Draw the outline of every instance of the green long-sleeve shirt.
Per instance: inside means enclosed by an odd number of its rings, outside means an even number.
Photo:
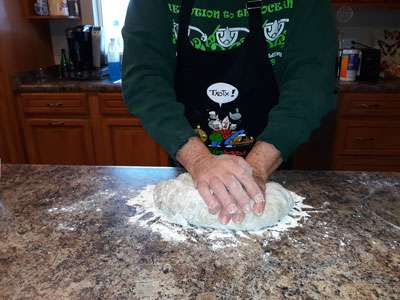
[[[262,11],[264,20],[264,36],[269,49],[264,58],[271,60],[280,91],[279,102],[269,114],[269,123],[257,139],[273,144],[282,154],[285,159],[293,153],[297,146],[306,141],[312,130],[319,126],[321,118],[334,107],[335,99],[334,95],[335,81],[335,59],[337,51],[334,21],[329,0],[264,0]],[[173,156],[186,143],[189,138],[196,135],[184,115],[184,106],[176,100],[174,82],[178,25],[181,0],[131,0],[128,10],[124,28],[123,91],[125,100],[131,113],[138,117],[149,134]],[[193,47],[205,51],[225,51],[242,45],[248,32],[248,13],[246,9],[246,0],[196,0],[192,13],[189,35]]]

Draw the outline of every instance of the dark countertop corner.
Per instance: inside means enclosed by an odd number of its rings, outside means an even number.
[[[57,66],[56,66],[45,69],[19,73],[13,77],[13,89],[15,93],[54,93],[83,92],[91,92],[96,93],[98,92],[121,93],[121,82],[114,83],[107,78],[100,80],[73,80],[61,79],[59,75]]]

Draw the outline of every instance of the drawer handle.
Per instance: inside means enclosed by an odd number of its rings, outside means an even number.
[[[354,139],[358,142],[372,142],[376,140],[375,138],[369,137],[357,137]]]
[[[47,106],[52,108],[61,107],[63,106],[63,103],[59,102],[55,103],[47,103]]]
[[[52,126],[63,126],[66,124],[63,122],[59,121],[55,121],[53,122],[49,122],[49,125]]]
[[[365,104],[361,104],[357,107],[361,108],[368,109],[377,109],[381,108],[381,105],[379,104],[367,104],[363,103]]]

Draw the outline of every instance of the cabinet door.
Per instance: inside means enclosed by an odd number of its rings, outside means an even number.
[[[95,159],[91,132],[88,120],[74,119],[25,119],[24,131],[29,163],[42,164],[63,164],[74,165],[95,164]]]
[[[145,131],[140,124],[139,120],[135,118],[120,118],[104,118],[102,122],[103,132],[107,147],[103,150],[107,151],[107,155],[112,163],[115,165],[140,166],[168,166],[168,155],[162,150],[160,146],[155,143]]]

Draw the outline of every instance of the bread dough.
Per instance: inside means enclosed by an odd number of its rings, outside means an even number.
[[[287,190],[278,183],[270,182],[266,184],[266,208],[264,212],[261,216],[257,216],[251,213],[246,215],[246,217],[240,225],[233,222],[223,225],[219,223],[218,217],[210,214],[206,205],[194,185],[191,177],[187,172],[174,179],[159,183],[154,190],[154,201],[156,206],[168,221],[182,225],[187,225],[189,224],[201,227],[220,229],[228,229],[242,231],[257,231],[275,225],[291,211],[295,203],[291,192]]]

